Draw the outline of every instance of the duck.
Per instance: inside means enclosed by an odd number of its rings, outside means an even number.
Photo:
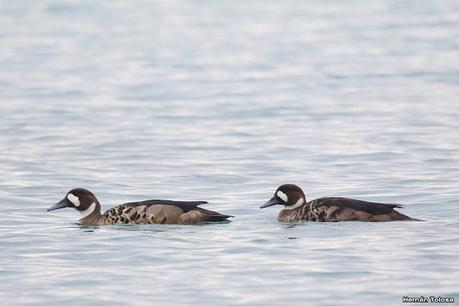
[[[419,221],[421,220],[411,218],[395,210],[395,208],[401,208],[402,205],[396,204],[377,203],[341,197],[324,197],[312,200],[308,202],[302,189],[298,186],[294,184],[285,184],[278,187],[272,198],[259,208],[264,208],[276,205],[282,205],[285,207],[279,212],[277,220],[280,222],[286,222],[291,223],[295,222],[316,221],[327,222],[350,221],[384,222],[385,221]]]
[[[220,222],[225,221],[232,216],[201,208],[200,205],[208,203],[205,201],[184,201],[162,200],[150,200],[125,203],[109,209],[101,215],[101,204],[93,193],[83,188],[76,188],[69,191],[63,199],[51,207],[46,210],[51,211],[64,208],[72,208],[77,210],[80,214],[79,224],[84,225],[104,225],[127,224],[192,224],[212,222]]]

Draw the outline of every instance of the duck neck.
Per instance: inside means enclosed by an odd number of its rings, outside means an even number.
[[[285,205],[284,210],[294,210],[303,206],[306,202],[304,198],[300,198],[294,205],[286,206]]]
[[[81,215],[79,221],[80,224],[88,225],[93,224],[97,224],[98,220],[101,218],[100,205],[98,202],[94,202],[85,210],[80,212]]]

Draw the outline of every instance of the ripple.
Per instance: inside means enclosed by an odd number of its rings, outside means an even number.
[[[0,96],[0,265],[0,300],[6,305],[264,305],[305,304],[336,305],[398,304],[404,295],[443,295],[457,298],[459,220],[457,183],[459,179],[458,96],[457,31],[458,3],[433,0],[418,3],[382,1],[365,3],[330,1],[326,5],[313,1],[260,2],[178,2],[125,1],[64,3],[47,1],[9,1],[1,5]],[[187,226],[167,225],[78,226],[76,211],[45,212],[46,208],[56,202],[72,187],[86,187],[98,195],[104,209],[123,202],[154,198],[210,201],[206,207],[236,216],[230,223]],[[279,224],[276,220],[278,209],[259,210],[260,204],[271,196],[277,185],[289,182],[302,185],[309,199],[324,196],[342,196],[405,204],[404,212],[425,222]]]

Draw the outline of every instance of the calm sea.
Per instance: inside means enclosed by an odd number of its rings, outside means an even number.
[[[0,305],[21,305],[400,305],[404,296],[432,296],[459,297],[459,2],[446,0],[404,1],[51,1],[0,1]],[[94,192],[105,209],[124,202],[154,198],[209,201],[207,208],[236,216],[231,223],[196,226],[171,225],[79,227],[78,214],[71,209],[47,213],[45,209],[61,199],[69,189],[82,186]],[[340,196],[405,204],[402,212],[426,222],[281,224],[275,221],[279,208],[258,209],[282,183],[296,183],[304,188],[308,199],[324,196]]]

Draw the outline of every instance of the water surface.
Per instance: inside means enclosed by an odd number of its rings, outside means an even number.
[[[437,295],[459,297],[459,210],[457,205],[459,173],[459,4],[455,1],[227,1],[17,1],[0,2],[0,301],[1,305],[334,305],[398,305],[402,296]],[[86,187],[95,193],[105,209],[124,202],[154,198],[209,201],[207,208],[236,216],[231,223],[196,226],[171,225],[83,227],[76,224],[78,216],[74,210],[44,211],[75,187]],[[275,222],[278,208],[258,209],[282,182],[302,185],[309,200],[321,196],[345,196],[376,201],[406,204],[402,212],[426,222],[346,223],[287,225]]]

